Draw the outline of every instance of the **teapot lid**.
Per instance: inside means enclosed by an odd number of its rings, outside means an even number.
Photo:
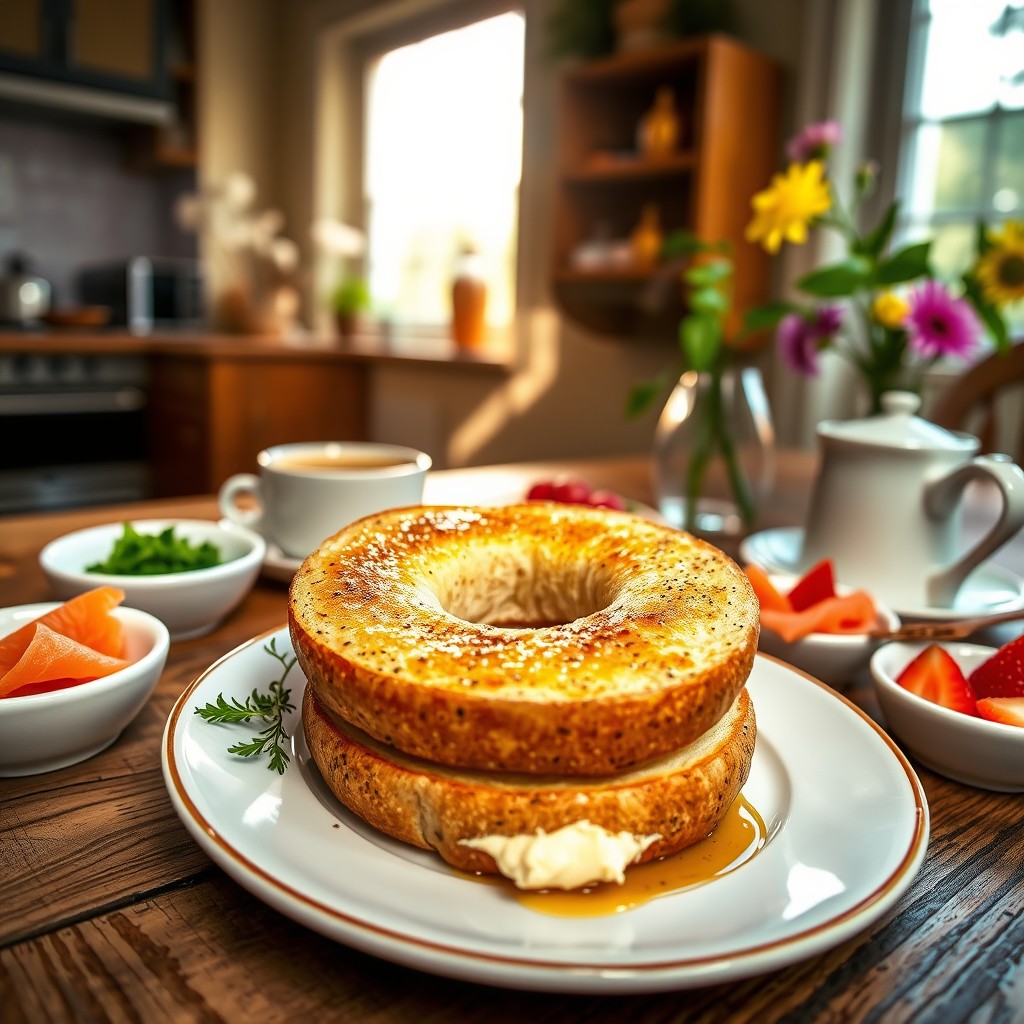
[[[978,447],[977,439],[968,434],[952,432],[917,416],[921,401],[918,395],[905,391],[890,391],[881,396],[882,413],[864,419],[844,421],[822,421],[816,429],[820,437],[883,447],[925,450],[945,450],[971,453]]]

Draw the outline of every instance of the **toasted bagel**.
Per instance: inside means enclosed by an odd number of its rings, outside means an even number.
[[[436,851],[449,864],[466,871],[496,874],[498,869],[491,855],[461,844],[462,840],[494,835],[534,834],[538,828],[548,833],[584,818],[612,833],[628,832],[638,836],[660,836],[638,858],[642,862],[673,853],[709,835],[730,807],[748,778],[756,733],[753,704],[744,688],[713,729],[680,751],[614,777],[573,778],[476,772],[454,769],[410,757],[373,739],[333,714],[317,697],[315,686],[308,685],[303,698],[302,719],[308,747],[327,785],[343,804],[377,830],[417,847]]]
[[[750,674],[758,638],[758,604],[745,574],[722,551],[687,534],[628,514],[593,508],[536,502],[502,507],[417,507],[393,510],[359,520],[328,539],[302,563],[289,588],[289,625],[293,646],[303,671],[327,709],[382,742],[430,762],[491,771],[608,776],[679,749],[711,729],[733,702]]]

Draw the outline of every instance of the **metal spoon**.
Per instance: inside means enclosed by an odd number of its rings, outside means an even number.
[[[881,640],[890,640],[931,641],[964,639],[977,631],[997,624],[1024,619],[1024,608],[1000,613],[967,619],[944,622],[928,622],[908,624],[893,630],[875,630],[868,634],[871,638]]]

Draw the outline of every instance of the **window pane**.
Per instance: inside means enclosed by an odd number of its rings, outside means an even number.
[[[367,91],[367,149],[365,181],[368,234],[368,273],[374,298],[389,305],[397,322],[448,326],[451,316],[451,280],[459,252],[467,241],[479,249],[489,282],[487,320],[493,326],[508,325],[513,315],[519,185],[522,156],[522,102],[524,55],[524,18],[511,12],[386,53],[370,70]]]
[[[930,0],[931,17],[927,30],[920,113],[926,118],[941,118],[990,110],[995,102],[1014,108],[1024,107],[1024,83],[1015,80],[1024,67],[1024,34],[1013,23],[1013,12],[1021,6],[1020,2],[1009,3],[1005,0]],[[1005,26],[1002,36],[996,33]]]
[[[1024,206],[1024,112],[1003,117],[1000,121],[996,165],[996,189],[991,203],[999,213],[1014,216],[1019,220]]]
[[[937,128],[939,136],[937,158],[934,168],[934,206],[937,211],[977,207],[982,200],[983,172],[986,125],[984,121],[978,120],[941,125]]]

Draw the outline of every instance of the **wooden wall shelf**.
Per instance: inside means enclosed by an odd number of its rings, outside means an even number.
[[[658,271],[611,267],[607,270],[576,269],[573,256],[580,245],[600,235],[620,240],[628,237],[648,203],[657,205],[665,233],[684,228],[709,241],[731,241],[735,266],[734,299],[739,311],[768,299],[769,263],[764,253],[743,238],[753,194],[767,185],[778,163],[781,77],[778,65],[727,36],[715,35],[586,62],[567,69],[563,75],[553,285],[556,301],[565,315],[593,332],[620,337],[642,336],[675,338],[683,308],[682,287],[661,288],[662,304],[652,309],[652,286]],[[678,152],[657,160],[642,158],[636,146],[637,128],[660,86],[672,88],[682,123]]]

